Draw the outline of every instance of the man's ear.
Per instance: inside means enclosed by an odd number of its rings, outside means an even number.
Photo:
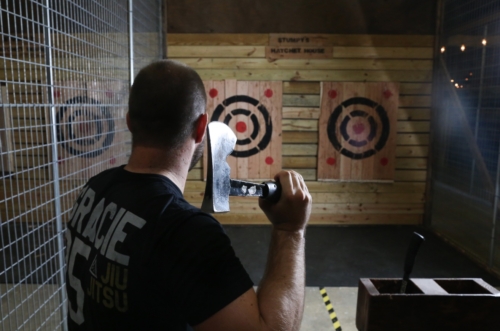
[[[201,115],[200,116],[196,122],[195,135],[195,143],[200,143],[202,142],[205,135],[208,122],[208,115],[209,114],[205,113]]]

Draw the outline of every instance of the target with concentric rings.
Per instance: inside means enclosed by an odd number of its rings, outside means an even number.
[[[248,123],[252,123],[251,133],[243,139],[238,139],[235,145],[242,146],[246,146],[249,148],[245,150],[234,150],[230,155],[237,157],[249,157],[257,154],[268,146],[271,140],[273,131],[273,124],[269,112],[265,106],[256,99],[246,95],[235,95],[226,99],[216,107],[211,117],[211,121],[222,121],[229,126],[236,127],[237,131],[247,131],[246,124],[243,122],[239,122],[234,125],[231,123],[238,115],[248,117]],[[234,103],[247,103],[259,111],[257,112],[246,109],[237,108],[228,112],[223,119],[222,115],[225,110]],[[257,141],[259,135],[261,130],[265,130],[261,139]],[[262,116],[263,121],[259,122],[264,124],[262,128],[259,123],[258,116]]]
[[[60,107],[56,115],[57,131],[57,139],[65,150],[72,155],[87,158],[93,158],[102,154],[111,146],[115,136],[115,123],[108,109],[102,105],[99,101],[85,96],[76,96],[66,101],[64,106]]]
[[[387,142],[390,132],[390,125],[389,118],[385,109],[379,104],[370,99],[362,97],[353,97],[343,102],[335,108],[328,120],[327,131],[328,137],[334,148],[342,154],[353,159],[364,159],[372,156],[384,148]],[[356,105],[366,106],[374,109],[379,121],[367,112],[356,108]],[[359,134],[363,138],[356,137],[352,137],[349,130]],[[346,109],[351,106],[355,109],[349,112]],[[338,130],[343,141],[339,140]],[[372,145],[375,147],[363,149],[363,148]],[[365,131],[365,122],[369,129]],[[357,124],[351,123],[358,120]],[[380,123],[380,129],[377,123]]]

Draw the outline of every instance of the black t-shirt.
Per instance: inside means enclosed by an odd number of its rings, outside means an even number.
[[[67,245],[66,262],[67,266],[68,320],[69,330],[186,330],[189,326],[201,323],[251,288],[253,284],[234,252],[229,239],[219,223],[211,216],[190,205],[183,197],[177,186],[164,176],[132,173],[122,167],[108,170],[92,178],[83,189],[72,210],[66,233]]]

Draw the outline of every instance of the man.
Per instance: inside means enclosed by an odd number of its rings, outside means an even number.
[[[69,325],[70,330],[186,330],[190,324],[196,331],[298,330],[302,318],[304,295],[304,230],[310,214],[311,197],[301,176],[294,171],[281,171],[274,179],[282,184],[281,199],[275,205],[261,199],[258,203],[272,224],[272,234],[266,271],[256,294],[249,277],[236,256],[223,229],[213,217],[188,204],[182,195],[189,170],[201,157],[207,122],[205,91],[201,79],[194,70],[174,61],[164,60],[149,65],[138,74],[130,93],[127,124],[132,134],[132,154],[127,165],[105,171],[91,179],[84,188],[73,208],[67,230],[67,281]]]

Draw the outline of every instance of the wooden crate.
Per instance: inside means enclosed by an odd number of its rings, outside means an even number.
[[[400,294],[401,279],[360,279],[358,290],[358,296],[356,316],[356,325],[359,331],[412,330],[480,330],[489,331],[498,330],[500,323],[500,316],[497,311],[500,307],[500,292],[481,279],[410,279],[405,294]]]

